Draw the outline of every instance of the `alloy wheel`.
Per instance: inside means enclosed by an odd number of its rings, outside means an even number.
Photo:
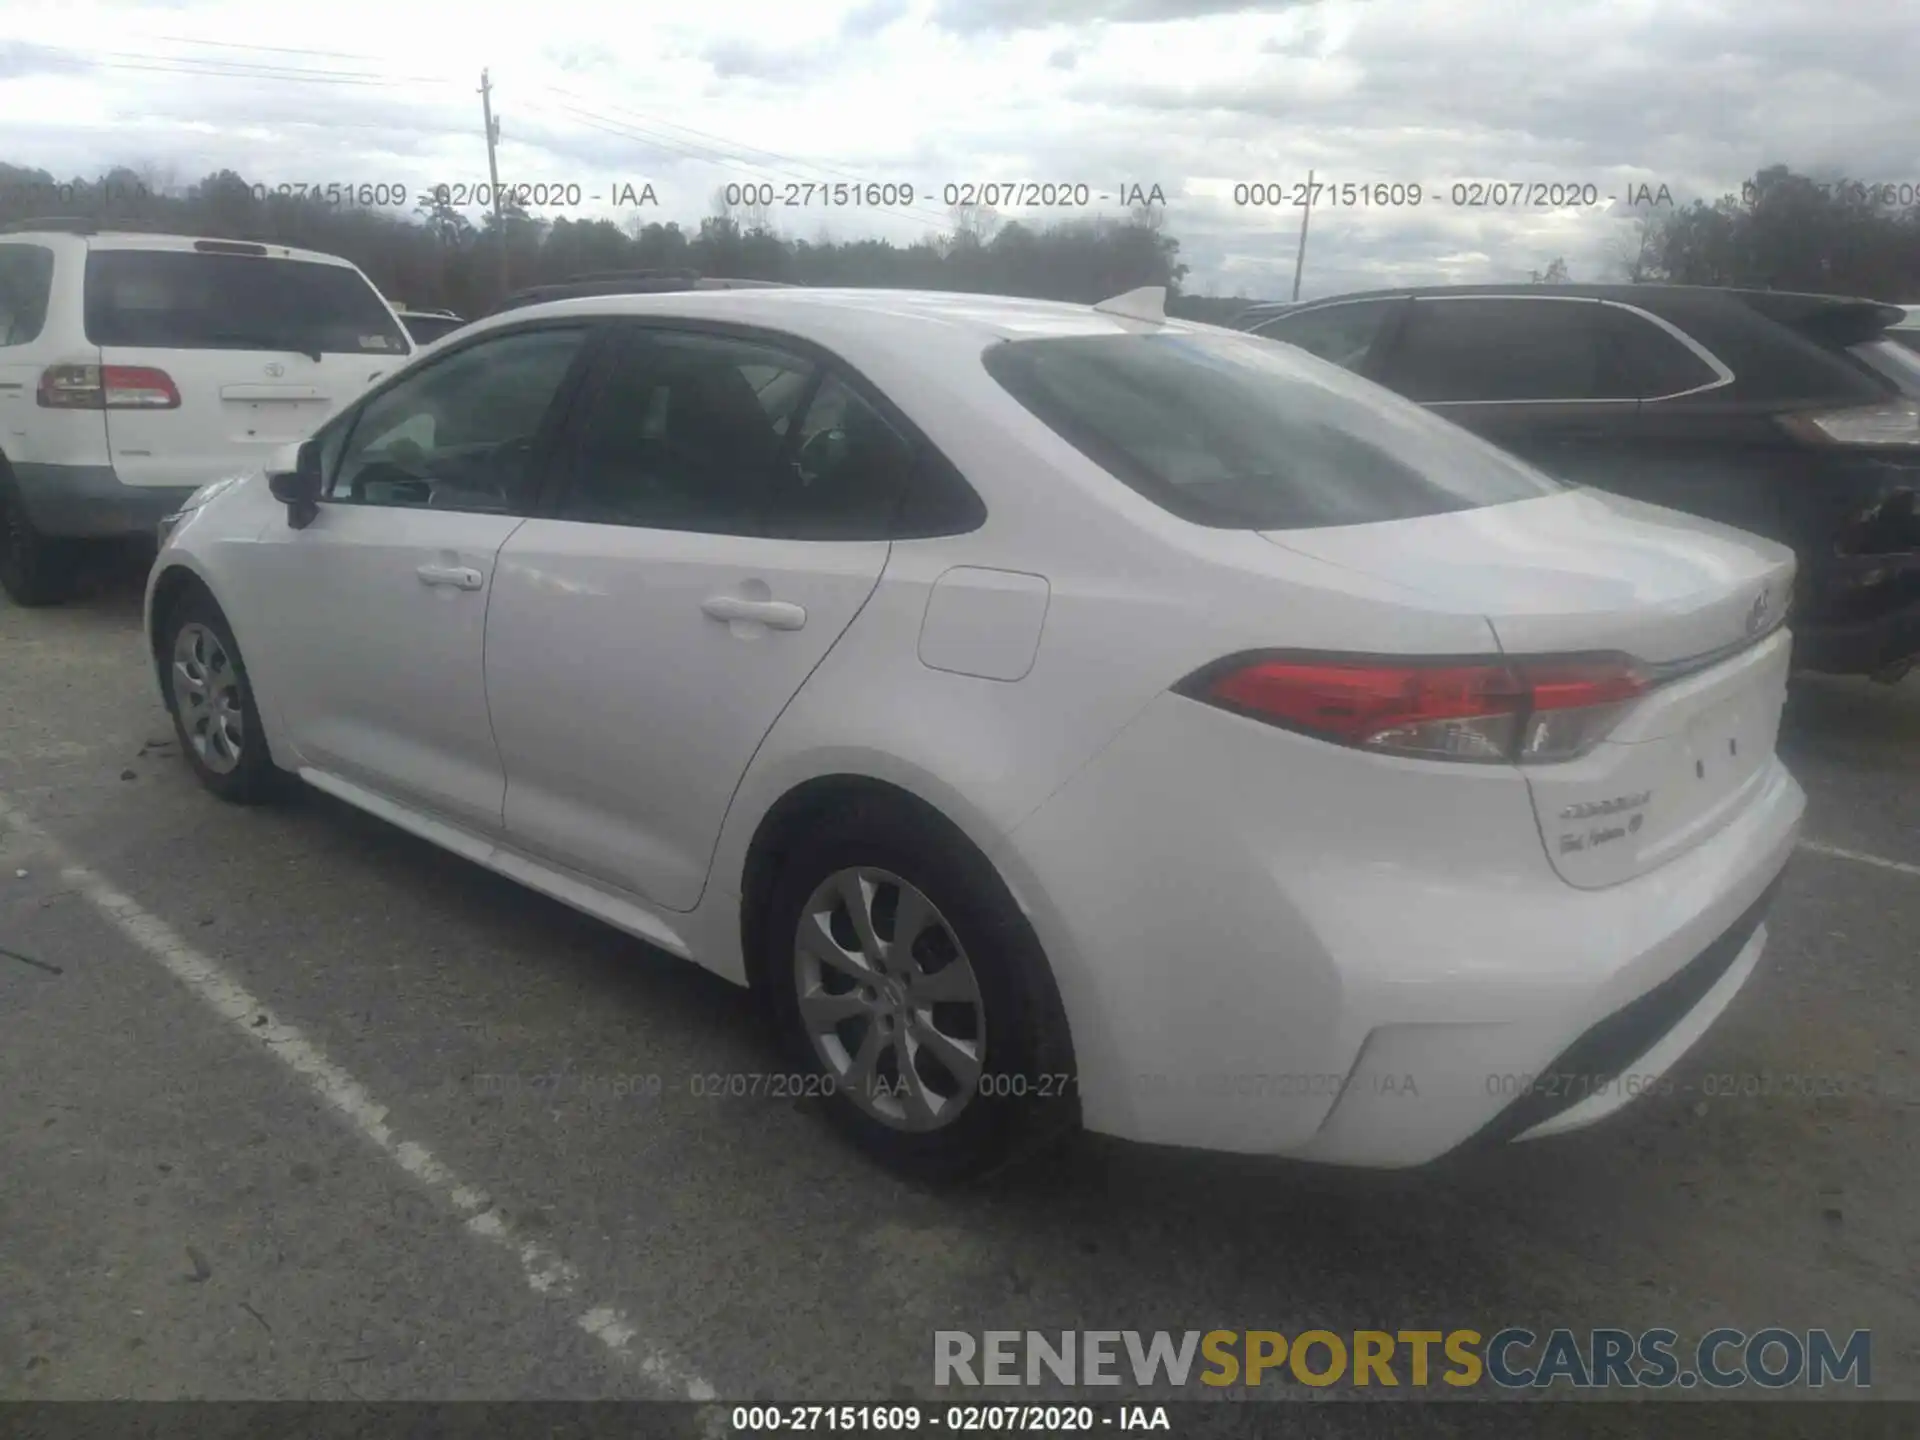
[[[240,765],[245,733],[243,704],[238,673],[220,638],[205,624],[190,622],[182,627],[175,639],[172,660],[172,689],[181,725],[196,754],[210,771],[228,775]]]
[[[870,867],[839,869],[820,883],[801,911],[795,939],[793,974],[800,1018],[813,1049],[836,1084],[861,1110],[894,1129],[931,1132],[951,1124],[973,1097],[983,1072],[986,1035],[984,1006],[978,979],[950,924],[926,895],[896,874]]]

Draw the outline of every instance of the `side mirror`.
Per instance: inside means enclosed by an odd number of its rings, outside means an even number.
[[[286,505],[288,524],[292,529],[305,529],[318,515],[318,500],[322,487],[321,453],[318,441],[309,440],[299,446],[293,469],[269,473],[269,486],[271,494]]]

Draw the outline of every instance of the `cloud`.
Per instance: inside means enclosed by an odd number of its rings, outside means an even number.
[[[1315,0],[940,0],[933,13],[935,23],[957,33],[1008,32],[1061,25],[1072,26],[1104,22],[1112,24],[1155,24],[1219,15],[1274,12],[1312,4]]]
[[[223,167],[264,182],[387,180],[418,188],[486,175],[475,88],[482,65],[492,69],[505,173],[609,194],[613,181],[654,184],[662,218],[695,224],[721,184],[754,178],[911,182],[919,193],[911,210],[774,208],[773,224],[793,235],[917,239],[946,224],[943,185],[968,181],[1062,181],[1113,194],[1121,183],[1161,184],[1192,288],[1277,297],[1291,290],[1298,210],[1234,204],[1236,182],[1424,185],[1422,205],[1322,205],[1313,212],[1303,294],[1404,283],[1521,278],[1561,254],[1579,279],[1601,277],[1634,226],[1608,204],[1565,211],[1451,205],[1455,180],[1524,180],[1595,186],[1604,196],[1665,184],[1677,199],[1725,194],[1766,163],[1872,181],[1919,182],[1910,139],[1920,131],[1920,33],[1906,5],[1797,0],[1569,0],[1523,8],[1507,0],[1317,0],[1313,3],[1160,0],[833,0],[814,8],[767,0],[705,0],[701,7],[642,7],[611,28],[596,11],[555,9],[532,44],[508,12],[439,0],[328,0],[333,44],[316,39],[299,15],[245,0],[182,0],[172,8],[87,0],[11,0],[0,67],[0,160],[69,177],[147,161],[191,181]],[[313,71],[320,79],[284,83],[259,77],[262,67]],[[393,76],[381,85],[334,83],[341,71]]]
[[[840,27],[840,35],[848,37],[870,36],[878,33],[905,16],[910,8],[910,0],[867,0],[843,17]]]
[[[798,51],[737,38],[719,40],[705,49],[702,56],[721,78],[788,79],[804,71],[812,51]]]
[[[39,75],[68,75],[90,71],[97,68],[83,56],[48,47],[14,41],[0,41],[0,82],[22,79]]]

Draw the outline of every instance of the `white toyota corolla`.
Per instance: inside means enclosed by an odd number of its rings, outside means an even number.
[[[1734,998],[1761,954],[1766,906],[1795,841],[1805,797],[1774,754],[1789,658],[1790,552],[1723,526],[1554,482],[1414,405],[1285,345],[1166,319],[1152,290],[1094,308],[953,294],[785,289],[599,297],[533,306],[473,325],[385,379],[270,473],[206,486],[172,522],[148,584],[147,621],[158,678],[194,770],[223,799],[261,800],[290,775],[761,993],[786,1047],[789,1093],[810,1093],[863,1146],[906,1171],[938,1177],[990,1168],[1075,1124],[1134,1140],[1391,1167],[1594,1122],[1651,1085]]]

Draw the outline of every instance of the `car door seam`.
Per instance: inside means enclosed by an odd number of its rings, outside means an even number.
[[[736,779],[711,842],[700,888],[685,910],[672,913],[691,913],[700,907],[712,882],[715,858],[735,804],[760,752],[786,712],[807,687],[813,677],[851,630],[884,583],[895,542],[889,538],[882,563],[867,594],[834,638],[781,705],[758,739]]]
[[[501,558],[506,546],[528,522],[531,516],[522,516],[496,547],[484,586],[484,600],[482,622],[482,693],[489,729],[503,783],[497,827],[500,834],[505,835],[507,794],[513,782],[498,737],[491,708],[491,687],[488,666],[488,647],[490,639],[491,604],[496,590]]]

